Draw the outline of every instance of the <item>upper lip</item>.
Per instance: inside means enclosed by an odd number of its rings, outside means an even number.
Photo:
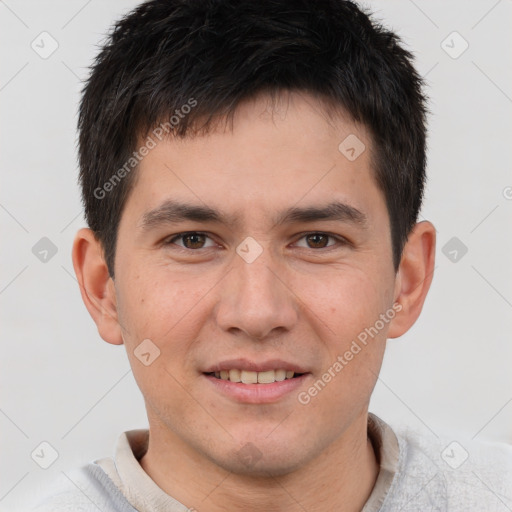
[[[307,370],[299,364],[286,361],[279,359],[271,359],[259,362],[243,358],[238,358],[221,361],[208,367],[203,373],[208,373],[224,371],[234,369],[249,371],[260,372],[282,369],[289,371],[293,371],[296,373],[307,373]]]

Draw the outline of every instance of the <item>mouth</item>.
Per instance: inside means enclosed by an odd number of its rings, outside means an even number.
[[[257,362],[242,358],[222,362],[207,368],[202,373],[208,385],[214,392],[238,403],[253,404],[267,404],[276,403],[291,397],[308,382],[312,374],[305,368],[301,367],[297,364],[278,359],[274,359],[263,362]]]
[[[301,377],[304,373],[295,372],[291,370],[279,369],[263,371],[253,371],[237,369],[231,369],[229,370],[225,370],[210,372],[205,372],[205,374],[220,380],[246,384],[271,384],[275,382],[281,382],[287,380]]]

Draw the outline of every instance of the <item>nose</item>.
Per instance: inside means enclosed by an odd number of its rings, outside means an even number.
[[[264,251],[255,261],[248,263],[238,256],[235,257],[234,266],[225,279],[220,300],[216,309],[216,320],[219,327],[225,331],[234,334],[243,333],[250,338],[262,340],[274,334],[281,334],[292,329],[297,322],[299,309],[297,300],[287,281],[287,271],[274,263],[268,251]]]

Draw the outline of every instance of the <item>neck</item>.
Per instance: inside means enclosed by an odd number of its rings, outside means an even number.
[[[379,470],[373,447],[367,436],[367,414],[363,415],[338,439],[314,459],[291,473],[276,477],[270,476],[266,477],[235,474],[225,470],[186,445],[169,430],[151,424],[148,450],[140,462],[143,469],[161,489],[185,505],[199,512],[223,512],[227,510],[243,510],[249,512],[264,510],[270,512],[286,511],[292,512],[336,510],[343,512],[361,511],[373,489]]]
[[[379,469],[372,445],[367,436],[367,412],[355,421],[345,433],[314,459],[291,473],[277,477],[241,475],[227,471],[199,453],[167,429],[159,428],[158,423],[151,425],[148,450],[140,462],[143,469],[162,490],[185,505],[199,512],[219,512],[227,510],[243,510],[248,512],[264,510],[270,512],[286,510],[292,512],[335,510],[346,512],[360,511],[370,495],[378,475]]]

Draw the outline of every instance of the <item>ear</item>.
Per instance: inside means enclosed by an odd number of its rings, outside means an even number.
[[[395,303],[399,303],[402,308],[392,321],[388,333],[388,338],[396,338],[408,331],[420,315],[421,311],[432,281],[435,261],[435,250],[436,232],[434,227],[428,220],[416,224],[410,234],[404,247],[400,264],[395,281]]]
[[[121,329],[118,320],[117,307],[114,283],[108,272],[101,244],[90,229],[84,228],[77,232],[73,245],[72,256],[73,264],[79,285],[82,298],[86,307],[97,326],[100,336],[109,343],[118,345],[123,343]]]

